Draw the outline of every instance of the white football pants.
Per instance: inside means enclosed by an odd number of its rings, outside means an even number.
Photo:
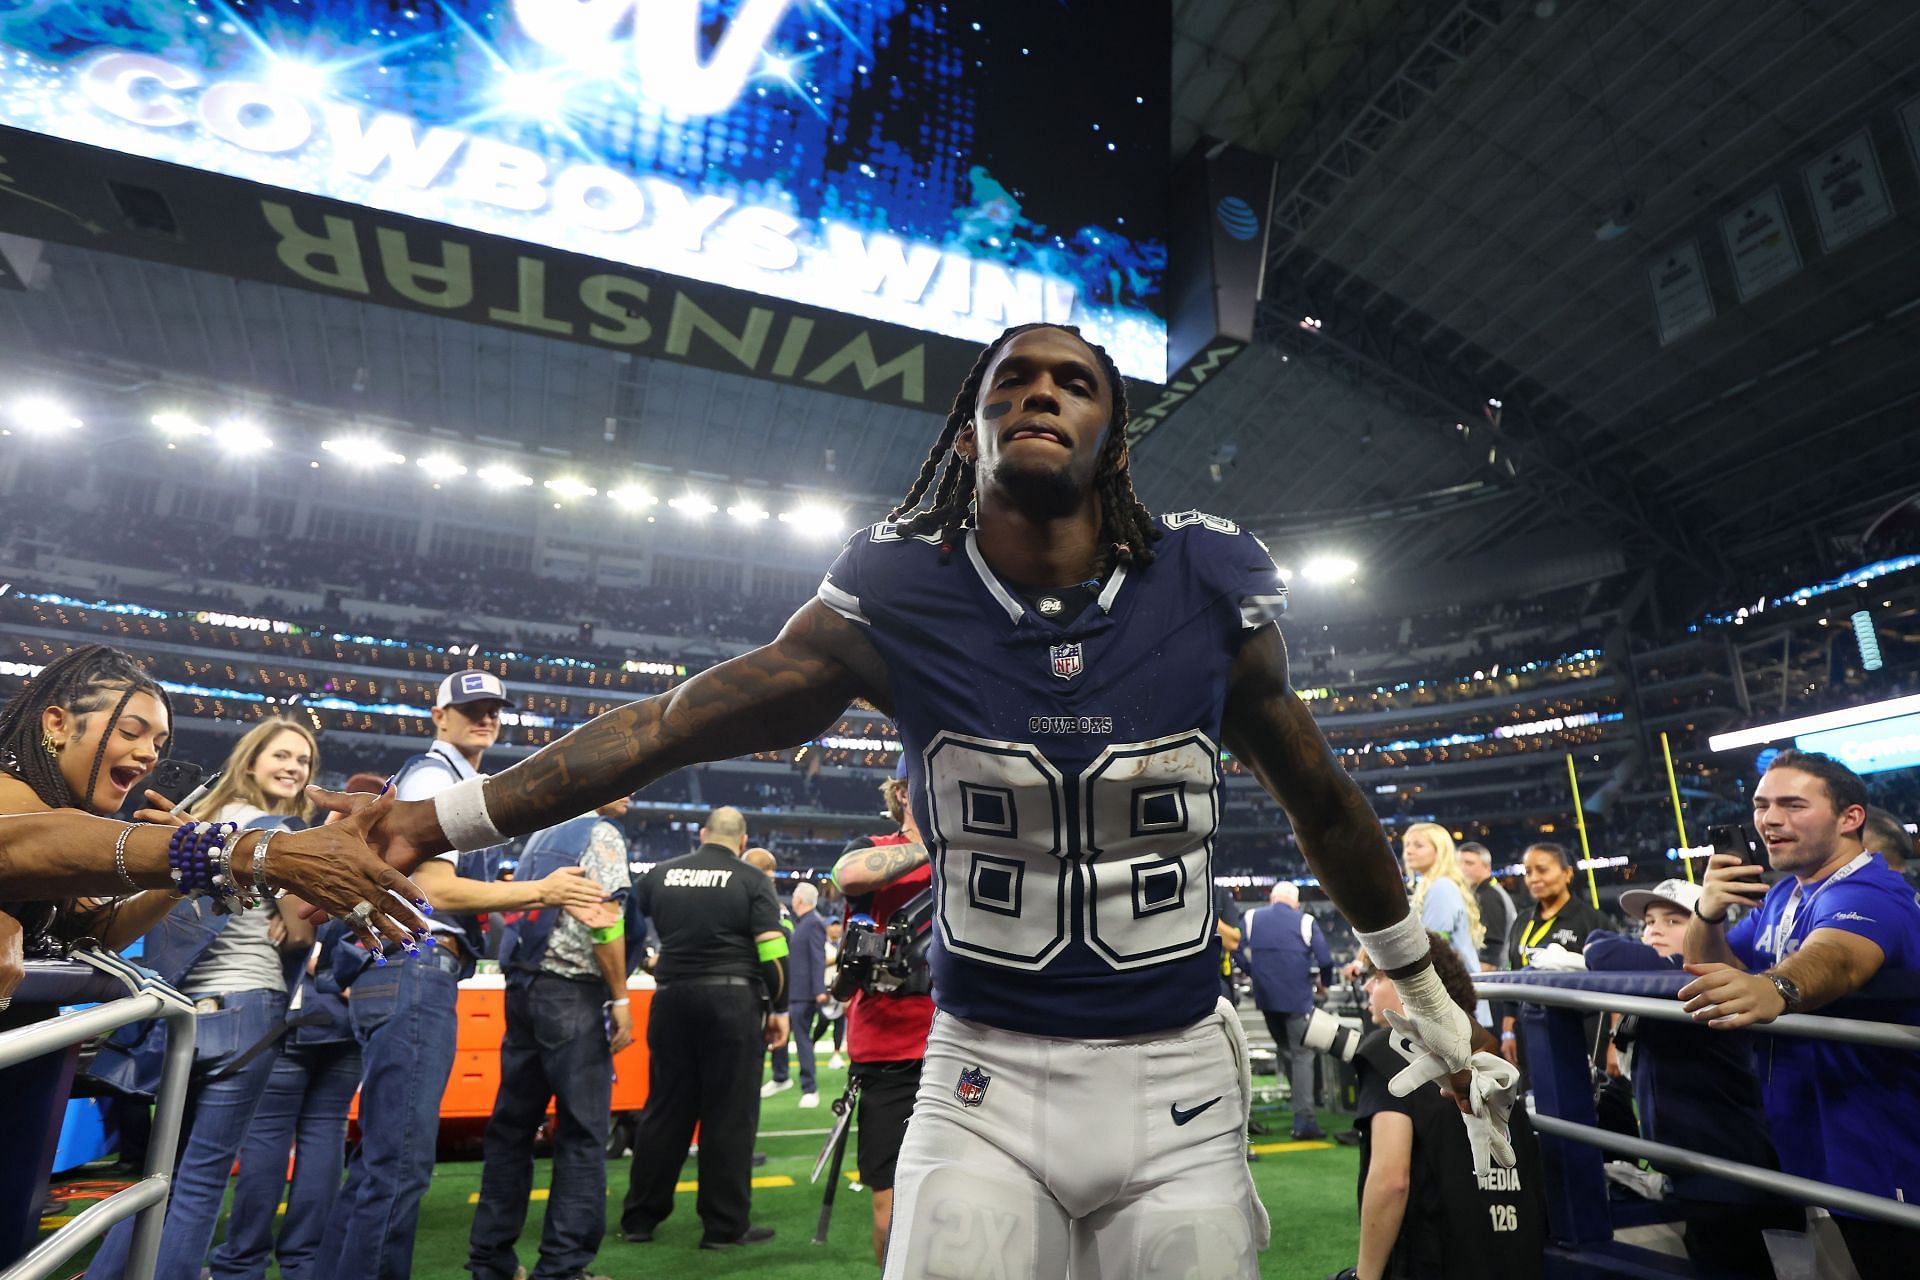
[[[1251,1086],[1246,1048],[1238,1018],[1223,1000],[1209,1017],[1176,1032],[1115,1039],[1057,1039],[1003,1031],[940,1013],[933,1023],[921,1084],[899,1160],[885,1276],[890,1280],[1242,1280],[1259,1277],[1257,1252],[1268,1243],[1269,1225],[1246,1162]],[[968,1085],[977,1106],[960,1100],[963,1071]]]

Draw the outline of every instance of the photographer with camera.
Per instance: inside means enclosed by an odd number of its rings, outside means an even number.
[[[1317,998],[1331,984],[1333,964],[1326,938],[1312,915],[1301,910],[1298,885],[1281,879],[1270,890],[1269,905],[1246,916],[1242,944],[1246,964],[1252,976],[1254,1001],[1273,1036],[1277,1053],[1289,1062],[1293,1140],[1323,1140],[1326,1136],[1315,1116],[1314,1051],[1302,1041]]]
[[[859,1083],[858,1167],[861,1180],[871,1189],[873,1201],[873,1245],[876,1258],[883,1266],[891,1223],[895,1167],[918,1088],[934,1011],[924,956],[904,984],[886,993],[865,985],[851,994],[847,1015],[851,1077]],[[849,920],[863,913],[884,927],[898,911],[931,889],[931,873],[907,803],[908,783],[903,776],[883,782],[881,792],[889,817],[903,829],[845,853],[837,863],[832,877],[846,896]],[[883,972],[877,966],[849,964],[857,931],[850,927],[842,938],[842,973],[848,977]]]

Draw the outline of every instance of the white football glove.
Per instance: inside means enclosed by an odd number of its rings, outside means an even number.
[[[1528,967],[1535,970],[1550,972],[1585,972],[1588,966],[1584,955],[1569,950],[1561,944],[1555,943],[1544,948],[1534,951],[1528,959]]]
[[[1512,1168],[1515,1161],[1508,1125],[1520,1074],[1511,1064],[1492,1054],[1471,1052],[1471,1021],[1448,994],[1436,971],[1429,966],[1409,978],[1394,980],[1407,1012],[1390,1011],[1386,1014],[1395,1047],[1410,1063],[1388,1083],[1394,1096],[1406,1096],[1426,1083],[1443,1081],[1462,1070],[1470,1071],[1469,1114],[1464,1114],[1477,1175],[1489,1172],[1493,1163]]]

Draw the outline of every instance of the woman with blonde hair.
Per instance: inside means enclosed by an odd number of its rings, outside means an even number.
[[[304,787],[318,771],[319,750],[314,733],[307,725],[290,719],[267,718],[243,735],[229,753],[224,772],[208,797],[195,809],[215,821],[233,821],[243,826],[266,825],[258,820],[269,817],[290,818],[303,825],[311,813]]]
[[[145,963],[173,981],[198,1009],[187,1121],[173,1191],[168,1204],[154,1280],[197,1280],[206,1264],[233,1165],[281,1055],[287,1011],[316,932],[297,897],[268,897],[217,914],[196,900],[182,901],[146,937]],[[222,777],[195,815],[252,829],[279,830],[307,813],[305,789],[318,767],[315,737],[306,725],[271,717],[247,731],[230,750]],[[117,1280],[126,1273],[133,1220],[128,1218],[110,1230],[87,1273],[95,1280]],[[230,1222],[229,1233],[244,1232],[255,1224]]]
[[[1426,929],[1443,937],[1460,957],[1469,975],[1480,972],[1478,949],[1485,937],[1475,894],[1466,879],[1451,832],[1436,823],[1420,822],[1410,825],[1401,840],[1406,870],[1415,877],[1411,898],[1411,912],[1420,917]],[[1483,1023],[1490,1023],[1490,1012],[1483,1002],[1478,1015]]]

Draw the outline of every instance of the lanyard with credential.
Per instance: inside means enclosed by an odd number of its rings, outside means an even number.
[[[1521,945],[1522,967],[1530,966],[1531,956],[1557,920],[1559,912],[1530,927],[1523,926]]]
[[[1792,944],[1802,940],[1794,938],[1802,903],[1803,885],[1796,882],[1783,909],[1777,934],[1779,945],[1776,951],[1776,959],[1782,959],[1798,948]],[[1806,895],[1804,905],[1810,910],[1814,902],[1828,886],[1846,878],[1868,863],[1872,857],[1871,853],[1863,852],[1818,885],[1811,893]]]

